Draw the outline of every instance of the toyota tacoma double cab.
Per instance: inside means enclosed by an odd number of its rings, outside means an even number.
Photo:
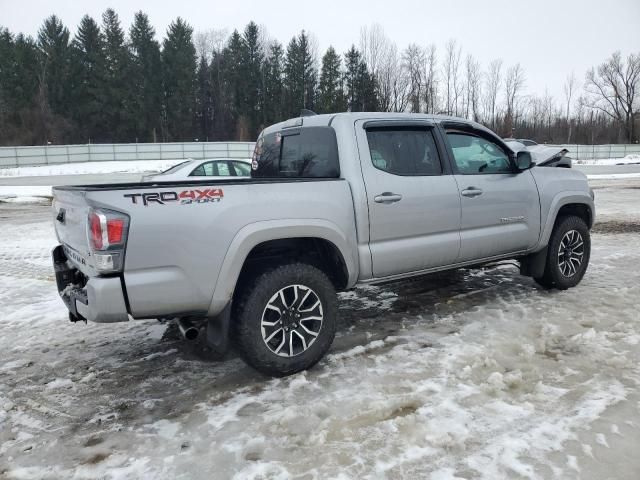
[[[312,367],[330,348],[336,331],[337,291],[455,268],[480,265],[504,259],[518,259],[522,272],[546,288],[566,289],[578,285],[586,271],[590,254],[590,232],[595,216],[593,195],[583,174],[572,169],[535,167],[529,151],[513,152],[496,134],[479,124],[454,117],[417,114],[367,113],[342,113],[295,118],[266,128],[256,142],[249,178],[54,187],[54,224],[60,244],[52,251],[58,289],[72,321],[121,322],[137,319],[175,319],[187,339],[203,333],[212,349],[223,352],[231,339],[244,359],[256,369],[276,377]]]

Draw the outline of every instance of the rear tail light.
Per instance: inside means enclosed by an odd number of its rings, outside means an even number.
[[[129,218],[126,214],[109,210],[93,209],[89,211],[88,220],[88,234],[90,246],[93,253],[95,268],[102,273],[121,272],[123,265],[124,251],[128,232]]]

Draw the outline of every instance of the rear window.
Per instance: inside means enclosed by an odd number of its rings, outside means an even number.
[[[187,160],[179,163],[161,172],[161,174],[168,174],[173,173],[181,168],[186,164],[191,162],[191,160]]]
[[[252,168],[252,177],[335,178],[339,176],[339,164],[336,138],[334,130],[330,127],[306,127],[302,128],[290,129],[261,136],[257,141],[253,157]]]

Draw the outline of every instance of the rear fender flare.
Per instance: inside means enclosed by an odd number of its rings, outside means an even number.
[[[348,271],[348,288],[356,283],[358,276],[358,257],[355,239],[349,239],[343,231],[336,225],[329,221],[320,219],[291,219],[289,220],[271,220],[252,223],[239,230],[233,239],[225,255],[218,277],[208,313],[209,318],[218,315],[228,304],[233,296],[238,278],[246,260],[253,248],[264,242],[289,238],[318,238],[331,242],[338,250],[342,256]]]

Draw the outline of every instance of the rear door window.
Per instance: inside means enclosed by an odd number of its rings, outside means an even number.
[[[256,144],[252,166],[252,177],[330,178],[339,177],[340,172],[336,137],[334,130],[330,127],[306,127],[285,130],[261,136]]]
[[[431,128],[393,126],[395,127],[379,127],[367,129],[367,137],[372,163],[378,169],[395,175],[406,176],[419,176],[438,175],[442,174],[442,167]]]
[[[249,164],[241,162],[232,162],[232,166],[235,172],[236,177],[237,176],[250,176],[251,172],[251,167]]]

